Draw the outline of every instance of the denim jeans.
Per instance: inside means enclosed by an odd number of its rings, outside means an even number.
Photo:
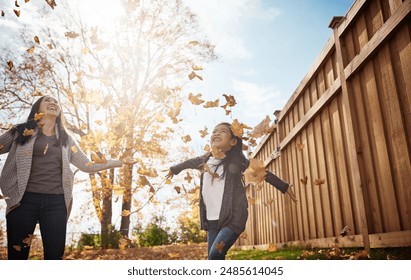
[[[7,216],[7,230],[8,252],[8,259],[15,260],[27,260],[29,255],[30,243],[26,238],[33,234],[37,221],[39,224],[43,245],[44,255],[44,259],[49,260],[60,260],[63,258],[65,245],[67,218],[67,213],[63,194],[43,194],[26,192],[20,202],[20,206],[9,212]]]
[[[208,232],[207,236],[208,248],[208,260],[224,260],[227,252],[235,242],[238,239],[239,235],[226,226],[218,230],[218,221],[208,221]]]

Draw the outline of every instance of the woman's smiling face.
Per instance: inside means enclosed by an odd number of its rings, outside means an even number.
[[[46,116],[55,116],[55,117],[59,116],[60,112],[61,112],[61,108],[57,100],[54,98],[50,96],[45,96],[40,103],[39,112],[43,113]]]

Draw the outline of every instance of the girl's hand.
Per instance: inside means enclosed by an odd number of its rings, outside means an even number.
[[[166,176],[166,179],[172,179],[174,175],[170,169],[169,172]]]
[[[294,193],[291,189],[292,186],[293,188],[293,185],[290,185],[289,188],[288,188],[286,193],[289,195],[290,195],[291,200],[295,203],[299,202],[298,201]]]

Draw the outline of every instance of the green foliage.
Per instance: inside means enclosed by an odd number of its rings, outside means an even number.
[[[90,246],[96,249],[98,249],[102,248],[102,235],[100,234],[88,233],[82,233],[82,234],[79,241],[76,248],[83,249],[85,248],[85,246]],[[118,249],[119,247],[119,240],[120,240],[122,236],[120,232],[121,231],[116,230],[112,227],[110,227],[105,238],[107,238],[107,242],[108,248],[114,248]]]
[[[155,246],[164,245],[170,244],[169,236],[167,231],[155,223],[150,223],[146,228],[141,234],[139,237],[139,242],[140,246],[147,247]]]

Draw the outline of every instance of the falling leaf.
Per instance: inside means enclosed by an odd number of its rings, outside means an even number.
[[[348,234],[347,233],[351,231],[351,229],[347,226],[345,226],[341,232],[340,234],[343,238],[344,237]]]
[[[203,105],[204,108],[214,108],[219,106],[219,99],[214,100],[216,101],[207,101],[206,104]]]
[[[78,151],[77,147],[76,146],[72,146],[71,149],[73,153],[77,153]]]
[[[211,171],[211,170],[208,164],[204,163],[206,164],[203,164],[202,168],[202,172],[206,172],[210,174],[212,177],[213,178],[217,178],[220,176],[216,173]]]
[[[196,95],[194,95],[191,93],[189,93],[189,98],[190,102],[194,105],[199,105],[205,102],[205,101],[201,99],[199,98],[203,95],[201,93]]]
[[[268,248],[267,251],[270,252],[274,252],[278,250],[277,246],[275,245],[277,244],[271,243],[270,243]]]
[[[314,185],[321,185],[325,183],[325,179],[315,179],[314,181]]]
[[[44,113],[40,112],[41,113],[35,113],[34,117],[34,121],[38,122],[40,120],[44,117]]]
[[[187,44],[195,46],[200,44],[200,42],[196,41],[189,41],[189,43]]]
[[[47,47],[50,49],[53,49],[53,45],[50,43],[48,45],[47,43]]]
[[[13,69],[14,65],[12,61],[8,61],[7,64],[10,71]]]
[[[248,236],[246,232],[243,232],[240,236],[241,238],[246,239],[248,238]]]
[[[15,2],[15,6],[18,7],[20,7],[17,0]]]
[[[226,156],[225,152],[221,150],[221,149],[214,146],[211,147],[211,152],[214,158],[219,159],[224,159]]]
[[[211,152],[211,148],[210,148],[209,144],[206,144],[203,149],[203,150],[207,152]]]
[[[1,12],[1,16],[4,17],[5,15],[4,11],[2,10]]]
[[[193,178],[187,171],[187,173],[186,177],[183,178],[189,182],[187,183],[191,183],[191,181]]]
[[[130,241],[125,238],[120,238],[119,241],[119,249],[123,250],[127,248],[130,242]]]
[[[57,6],[54,0],[46,0],[47,3],[53,10],[55,6]]]
[[[265,134],[270,127],[269,123],[270,125],[271,120],[268,115],[267,115],[265,119],[262,121],[251,131],[249,135],[254,138],[258,138]]]
[[[29,129],[25,128],[23,132],[23,136],[30,136],[34,135],[34,129]]]
[[[38,36],[34,36],[34,41],[38,44],[40,44],[40,40],[39,40]]]
[[[203,138],[209,134],[208,130],[209,129],[205,126],[203,130],[199,130],[201,138]]]
[[[214,246],[220,254],[223,252],[225,245],[226,244],[222,241],[220,242],[215,244]]]
[[[303,144],[297,143],[296,146],[296,148],[300,151],[304,149],[305,145],[302,143]]]
[[[188,75],[188,76],[190,80],[191,80],[197,77],[198,79],[203,80],[202,76],[201,76],[197,74],[193,71]]]
[[[186,135],[181,137],[184,142],[186,143],[191,141],[192,140],[190,135]]]
[[[25,0],[25,3],[27,3],[31,0]]]
[[[42,96],[44,95],[40,92],[36,91],[32,93],[33,98],[34,97],[38,96]]]
[[[130,156],[123,158],[122,161],[125,165],[132,165],[136,163],[136,159],[135,161],[134,158]]]
[[[20,252],[21,250],[22,249],[20,245],[13,245],[13,247],[15,250]]]
[[[276,199],[270,199],[265,202],[264,203],[265,206],[268,206],[272,204],[275,200]]]
[[[156,121],[160,123],[163,123],[165,121],[165,117],[163,115],[157,114],[155,117]]]
[[[237,104],[235,99],[234,96],[230,95],[223,94],[223,95],[225,98],[227,103],[226,105],[230,107],[234,107]]]
[[[244,178],[246,183],[257,184],[263,181],[264,181],[266,175],[265,166],[263,161],[255,158],[251,158],[253,159],[250,159],[250,163],[249,167],[245,170],[244,174]]]
[[[247,199],[248,197],[248,202],[250,205],[254,205],[256,202],[255,198],[248,196]]]
[[[35,237],[36,236],[32,234],[28,234],[28,238],[27,236],[24,240],[23,238],[23,243],[27,245],[28,246],[30,246],[32,241]]]
[[[121,216],[126,217],[131,215],[131,212],[128,210],[124,210],[121,212]]]
[[[68,31],[70,32],[65,32],[65,36],[69,38],[73,39],[79,36],[79,34],[73,31]]]
[[[14,10],[16,9],[13,10],[16,16],[19,17],[20,15],[20,11],[18,10]]]
[[[96,124],[101,126],[102,125],[102,121],[100,120],[96,120],[95,122]]]
[[[203,67],[195,65],[193,65],[192,68],[193,71],[199,71],[203,70]]]
[[[305,186],[306,186],[308,181],[308,177],[306,174],[305,177],[302,179],[300,179],[301,183]]]
[[[43,153],[45,155],[47,152],[49,147],[48,143],[47,143]]]
[[[33,54],[35,49],[34,45],[33,47],[32,47],[28,49],[27,50],[27,51],[29,54]]]
[[[146,176],[142,175],[139,175],[139,184],[142,186],[147,186],[152,187],[152,185],[149,181]]]
[[[106,164],[107,162],[106,158],[105,157],[105,156],[98,152],[99,153],[92,153],[91,156],[92,161],[97,164]]]
[[[244,129],[250,129],[252,128],[248,126],[243,123],[240,123],[236,118],[231,125],[231,129],[233,133],[236,137],[242,138],[244,133]]]
[[[179,195],[181,192],[181,187],[179,186],[175,186],[174,188]]]

